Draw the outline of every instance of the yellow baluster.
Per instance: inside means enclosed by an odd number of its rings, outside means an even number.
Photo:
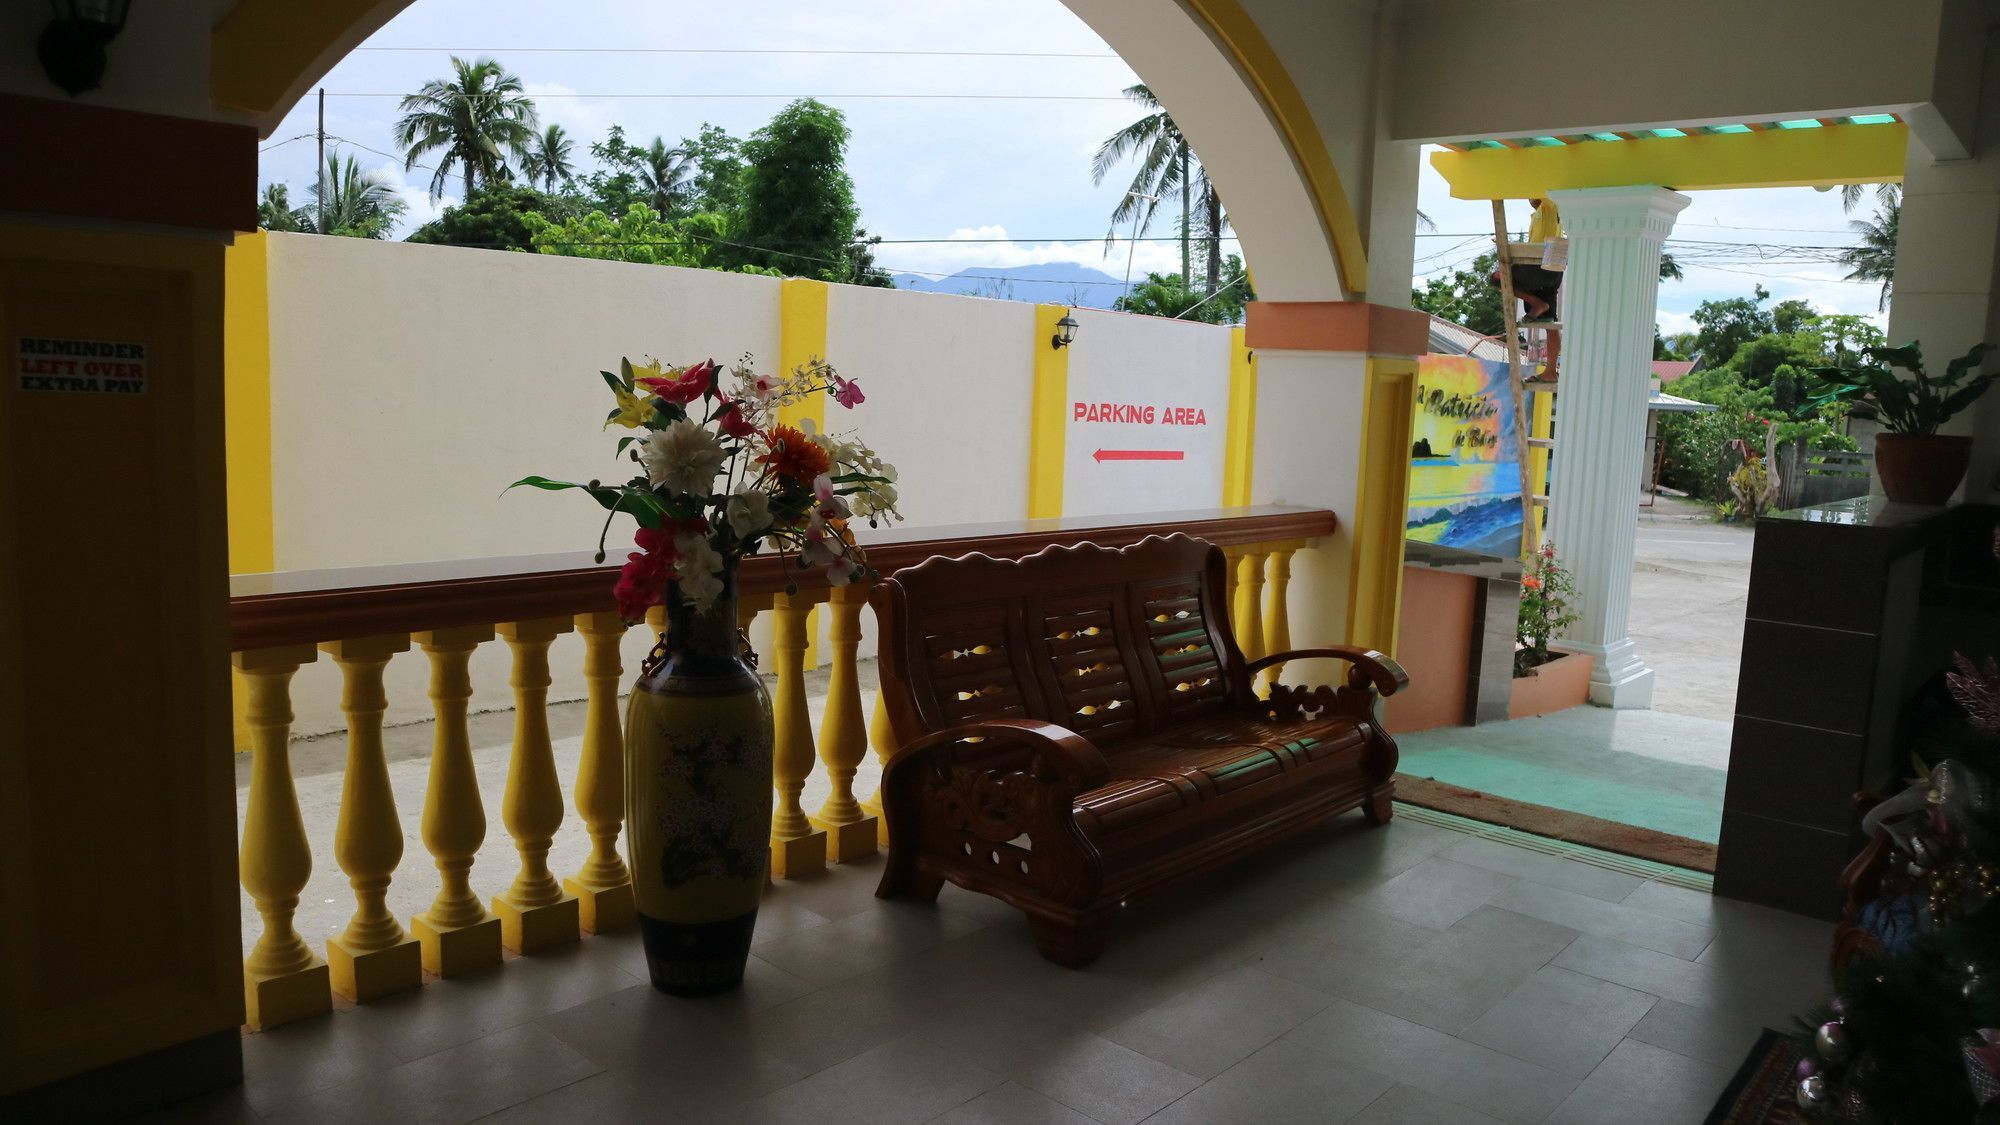
[[[495,628],[513,652],[511,684],[515,700],[514,734],[502,811],[504,824],[514,841],[522,862],[511,888],[492,899],[492,908],[501,920],[504,946],[525,953],[580,939],[579,905],[576,896],[563,890],[548,866],[547,855],[563,816],[563,805],[547,721],[547,691],[551,681],[547,651],[555,637],[573,629],[569,618],[547,618],[501,624]]]
[[[1237,639],[1246,659],[1254,660],[1266,654],[1263,630],[1263,590],[1265,578],[1265,564],[1268,552],[1261,550],[1250,550],[1243,553],[1242,574],[1232,611],[1237,627]]]
[[[862,585],[851,585],[831,590],[829,635],[831,651],[829,693],[819,733],[819,754],[828,771],[832,790],[811,824],[827,833],[829,859],[844,863],[877,852],[877,827],[874,816],[866,814],[853,793],[853,782],[859,763],[868,751],[869,736],[862,712],[856,656],[861,635],[860,613],[867,600],[868,588]]]
[[[883,691],[878,689],[868,729],[870,743],[879,764],[885,766],[898,748],[891,729]],[[861,804],[870,816],[877,818],[879,846],[886,847],[889,842],[888,822],[883,810],[879,783],[876,791]]]
[[[488,913],[470,886],[470,872],[487,830],[467,729],[467,707],[472,694],[468,665],[472,651],[495,635],[491,626],[470,626],[412,634],[431,662],[430,689],[436,722],[421,834],[440,874],[441,888],[429,910],[412,918],[411,929],[420,940],[424,970],[442,977],[452,977],[498,964],[501,959],[501,921]]]
[[[1240,621],[1240,604],[1238,594],[1243,553],[1240,547],[1224,547],[1225,561],[1225,602],[1233,623]],[[1239,647],[1242,642],[1239,636]]]
[[[631,925],[637,917],[631,878],[617,848],[624,812],[624,754],[617,701],[621,675],[620,644],[626,627],[617,613],[578,614],[573,620],[585,643],[584,674],[587,686],[586,716],[574,800],[592,841],[592,854],[575,876],[564,880],[563,888],[578,899],[582,928],[595,934]]]
[[[1287,651],[1291,646],[1289,626],[1288,593],[1292,555],[1296,549],[1296,545],[1286,545],[1272,550],[1268,598],[1265,610],[1265,624],[1263,637],[1266,654]],[[1267,683],[1276,683],[1283,669],[1276,665],[1263,674]]]
[[[411,647],[407,634],[328,642],[318,646],[338,663],[343,677],[342,709],[348,722],[348,751],[335,839],[335,856],[355,892],[357,907],[344,933],[327,941],[327,957],[334,990],[361,1003],[422,985],[421,948],[386,907],[386,894],[404,851],[404,839],[383,750],[382,721],[387,702],[383,685],[384,671],[392,656]]]
[[[263,1029],[331,1010],[328,967],[298,934],[293,923],[299,894],[311,874],[312,858],[290,769],[288,739],[293,718],[288,687],[297,668],[317,658],[310,644],[234,653],[231,661],[243,685],[253,758],[239,860],[241,881],[263,919],[263,930],[244,964],[247,1022]]]
[[[811,594],[773,594],[774,625],[772,646],[776,688],[773,698],[774,722],[774,776],[777,799],[772,830],[772,874],[787,879],[824,870],[827,851],[827,833],[813,828],[802,808],[800,796],[815,759],[804,677],[807,617],[812,605]]]

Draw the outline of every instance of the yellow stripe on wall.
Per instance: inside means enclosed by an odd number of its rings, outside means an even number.
[[[810,279],[788,278],[781,282],[779,370],[787,374],[814,359],[827,359],[829,287],[827,283]],[[824,432],[826,395],[816,394],[780,408],[779,419],[784,425],[798,426],[808,420]],[[821,660],[820,636],[822,616],[816,604],[808,613],[805,626],[807,643],[803,660],[807,669],[819,668]]]
[[[1244,326],[1232,328],[1228,412],[1224,461],[1223,506],[1242,507],[1250,504],[1256,425],[1257,372],[1254,353],[1247,347]]]
[[[232,573],[260,573],[274,570],[274,550],[267,236],[262,231],[238,235],[225,254],[224,341],[224,388],[229,566]]]
[[[1032,394],[1027,518],[1051,518],[1063,515],[1068,401],[1068,348],[1051,347],[1058,320],[1070,311],[1065,305],[1041,304],[1036,307],[1032,347],[1034,356]]]
[[[1398,643],[1411,439],[1417,367],[1414,359],[1371,357],[1367,362],[1361,448],[1354,520],[1349,529],[1351,539],[1348,643],[1394,654]]]
[[[1530,434],[1539,439],[1552,439],[1555,392],[1551,390],[1532,392],[1531,424]],[[1530,450],[1529,463],[1529,480],[1530,496],[1545,496],[1551,468],[1552,450],[1548,448],[1535,448]],[[1541,541],[1546,532],[1547,508],[1545,504],[1536,509],[1536,542]]]

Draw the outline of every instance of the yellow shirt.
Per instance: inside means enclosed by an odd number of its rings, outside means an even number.
[[[1539,243],[1564,236],[1561,221],[1556,205],[1552,201],[1544,200],[1540,207],[1534,210],[1528,235],[1527,241],[1531,243]]]

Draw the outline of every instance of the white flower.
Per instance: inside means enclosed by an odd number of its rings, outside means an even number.
[[[738,538],[747,542],[770,526],[769,495],[753,487],[746,486],[730,496],[726,508],[726,519]]]
[[[851,512],[848,506],[837,492],[829,474],[822,474],[814,479],[813,486],[817,503],[817,513],[825,519],[844,519],[850,516]]]
[[[848,497],[854,514],[863,518],[875,518],[885,516],[901,519],[901,515],[895,509],[898,499],[897,489],[891,484],[879,481],[864,482],[864,488]]]
[[[640,458],[652,485],[666,488],[671,492],[703,497],[710,495],[715,478],[723,466],[726,456],[716,435],[694,420],[682,419],[663,429],[650,432],[641,445]]]
[[[724,566],[724,559],[714,548],[704,533],[684,532],[675,537],[676,559],[675,572],[680,592],[699,613],[706,614],[713,609],[724,587],[720,574]]]

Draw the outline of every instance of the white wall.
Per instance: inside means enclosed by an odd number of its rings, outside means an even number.
[[[208,83],[212,0],[141,0],[132,4],[123,33],[107,49],[107,66],[100,88],[73,99],[81,104],[200,119],[212,117]],[[37,58],[37,42],[52,13],[48,3],[14,2],[0,4],[0,92],[67,101],[71,97],[49,81]],[[26,158],[30,154],[10,154],[10,158]]]
[[[780,283],[774,278],[570,258],[272,233],[269,248],[274,558],[281,571],[584,550],[594,546],[603,516],[580,495],[502,488],[530,472],[565,479],[624,479],[632,470],[610,454],[619,431],[598,430],[611,400],[597,371],[646,353],[673,362],[756,354],[760,369],[774,370],[780,342]],[[911,528],[1017,519],[1025,515],[1033,372],[1039,347],[1033,304],[833,285],[829,291],[826,357],[861,385],[868,400],[851,412],[829,403],[827,427],[857,432],[900,470],[901,502]],[[1073,429],[1065,492],[1069,515],[1207,508],[1220,504],[1230,356],[1229,328],[1079,309],[1081,327],[1069,357],[1072,397],[1099,393],[1204,410],[1206,426],[1125,427],[1170,434],[1186,455],[1180,463],[1096,464]],[[340,729],[338,670],[325,660],[300,672],[293,692],[299,732]],[[425,657],[399,656],[389,667],[390,722],[426,718]],[[475,709],[507,708],[508,650],[496,641],[474,656]],[[571,635],[552,649],[553,699],[581,697],[581,642]],[[630,549],[630,521],[618,521],[606,546],[614,559]],[[650,639],[633,629],[624,646],[628,673],[644,655]],[[873,651],[871,616],[865,614],[864,656]]]

